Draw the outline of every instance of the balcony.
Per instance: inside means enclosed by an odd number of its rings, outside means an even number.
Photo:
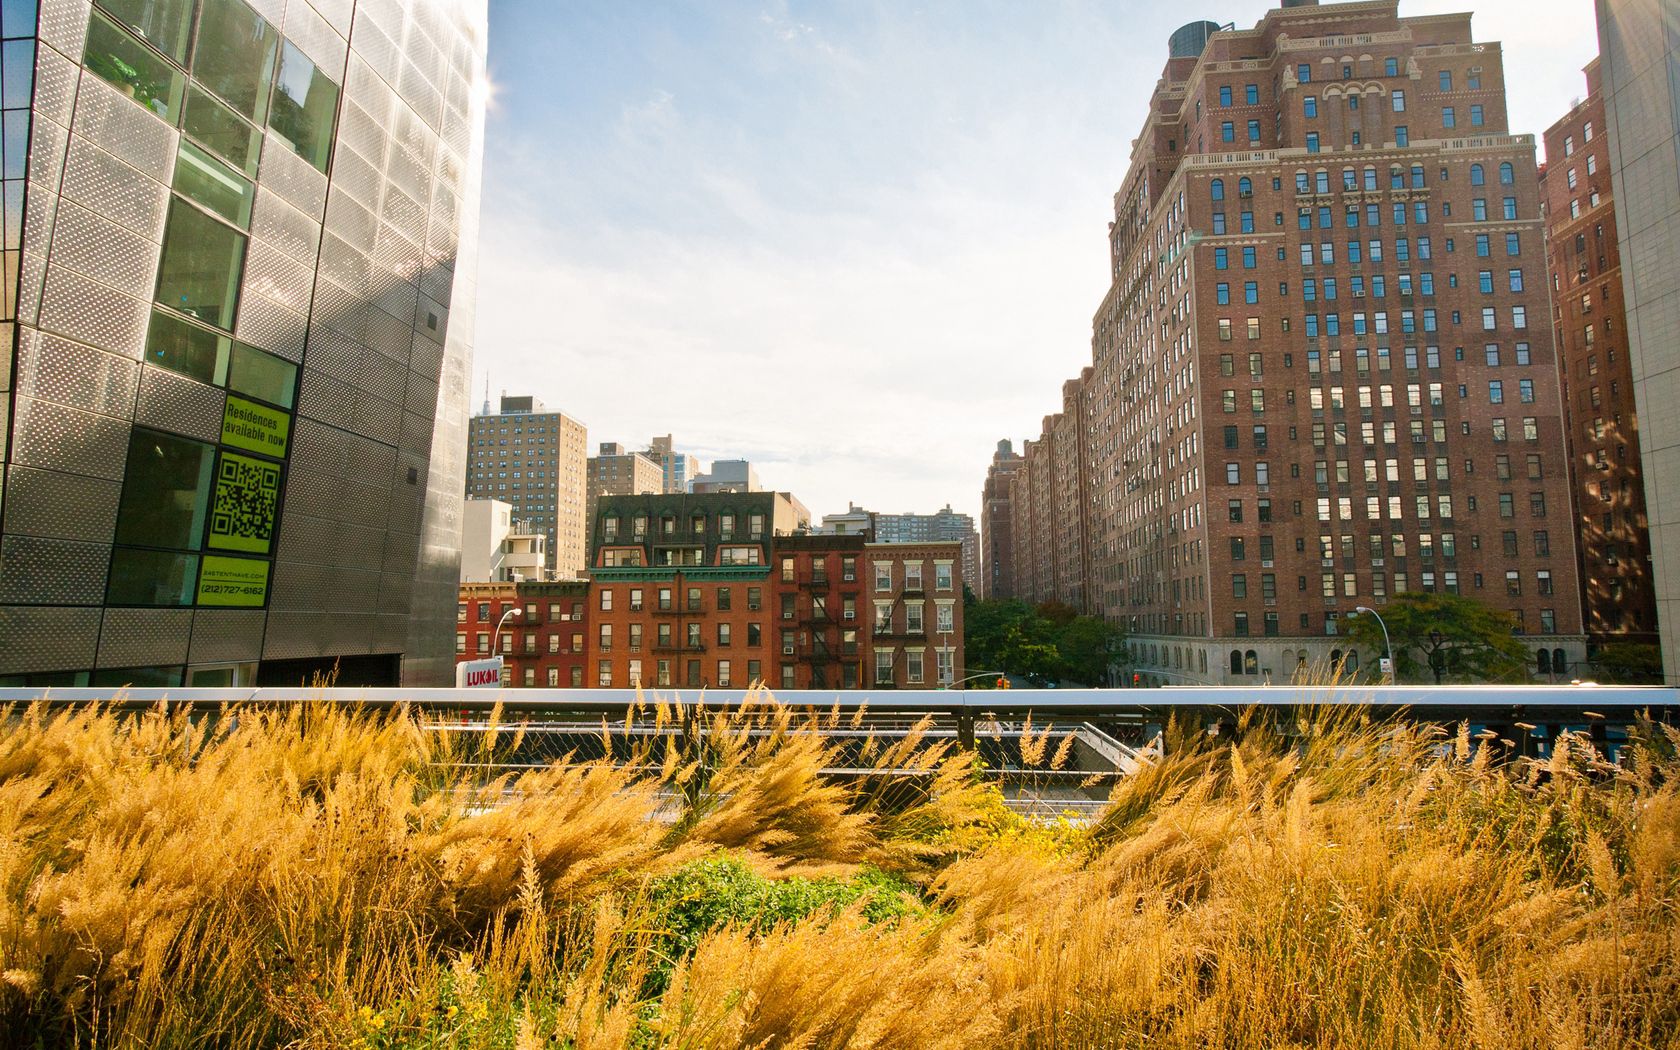
[[[832,578],[825,576],[821,577],[812,577],[798,581],[798,586],[803,589],[820,590],[827,590],[832,586],[833,582]]]

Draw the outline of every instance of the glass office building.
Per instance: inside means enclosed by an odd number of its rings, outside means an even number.
[[[451,671],[485,91],[486,0],[6,0],[0,8],[0,173],[4,196],[4,290],[0,321],[0,684],[293,684],[337,664],[343,684],[447,684]]]

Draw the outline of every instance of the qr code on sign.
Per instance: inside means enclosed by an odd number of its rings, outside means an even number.
[[[280,477],[278,466],[246,458],[224,454],[220,460],[211,525],[212,537],[224,537],[237,542],[226,545],[247,550],[266,550],[274,529]]]

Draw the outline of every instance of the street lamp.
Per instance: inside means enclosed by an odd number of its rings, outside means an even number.
[[[498,621],[493,636],[499,649],[499,640],[502,627],[509,618],[522,616],[522,609],[516,606],[508,609],[504,612]]]
[[[1374,609],[1364,606],[1356,606],[1354,613],[1368,613],[1378,622],[1384,636],[1385,650],[1385,656],[1382,667],[1385,679],[1388,684],[1393,684],[1395,671],[1391,644],[1386,625],[1381,616]]]

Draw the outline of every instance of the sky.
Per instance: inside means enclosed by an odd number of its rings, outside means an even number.
[[[591,448],[608,440],[639,448],[666,432],[700,459],[749,458],[766,487],[794,492],[817,517],[855,503],[873,510],[931,512],[947,504],[978,517],[981,486],[998,440],[1036,438],[1044,415],[1060,410],[1060,385],[1090,362],[1090,321],[1107,287],[1107,222],[1174,27],[1197,18],[1251,27],[1272,4],[1239,0],[1188,7],[1131,0],[840,0],[825,4],[732,0],[686,3],[609,0],[492,0],[489,65],[495,89],[487,124],[473,396],[528,393],[587,424]],[[1473,10],[1475,39],[1503,41],[1512,131],[1539,134],[1586,91],[1580,68],[1597,52],[1592,0],[1401,0],[1401,15]]]

